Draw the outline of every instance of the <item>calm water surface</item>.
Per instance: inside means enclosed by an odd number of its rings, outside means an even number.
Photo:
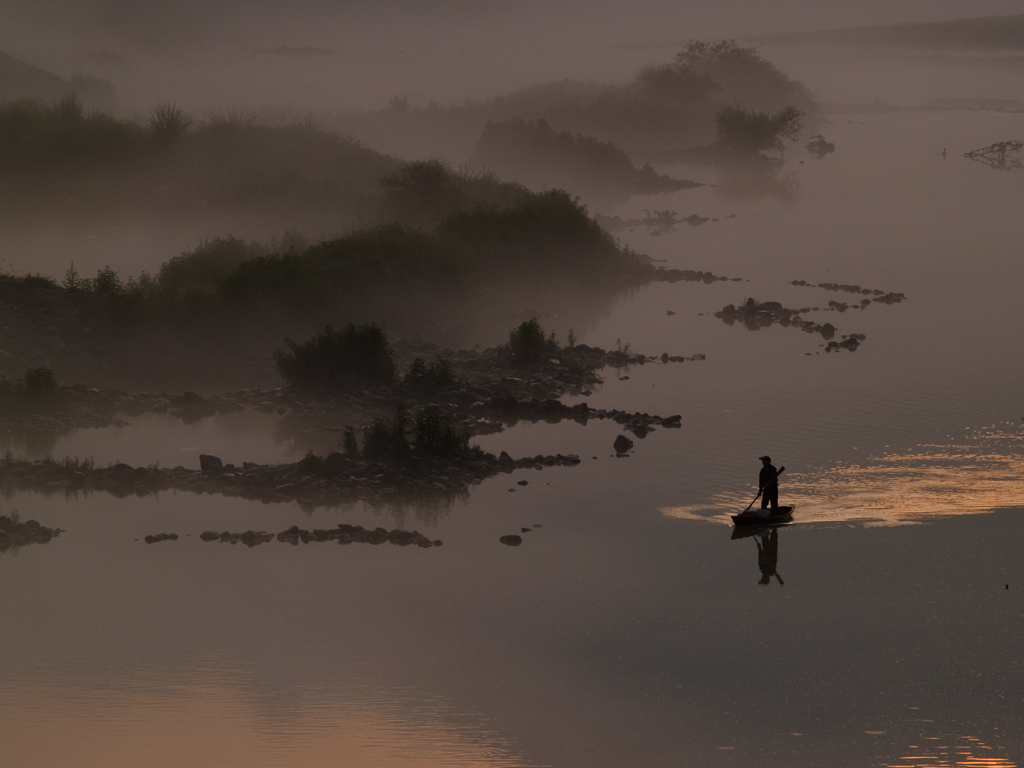
[[[571,316],[543,318],[543,325],[587,343],[657,354],[705,354],[707,360],[610,371],[590,405],[682,416],[682,429],[654,431],[621,460],[613,456],[614,423],[524,424],[477,442],[489,450],[578,453],[579,467],[521,472],[487,481],[448,509],[316,509],[174,493],[145,498],[12,496],[2,506],[67,530],[51,543],[0,556],[0,717],[4,765],[15,766],[558,766],[1024,766],[1024,484],[1024,326],[1017,317],[1024,266],[1024,175],[999,173],[960,158],[963,151],[1024,134],[1019,115],[905,113],[837,118],[821,129],[838,151],[819,162],[797,151],[771,194],[751,197],[727,183],[629,206],[620,215],[639,216],[642,206],[713,216],[721,220],[655,237],[639,229],[626,235],[633,246],[672,265],[743,278],[745,283],[650,285],[618,301],[598,323],[581,324]],[[123,427],[39,439],[10,435],[5,446],[16,453],[193,466],[200,451],[237,461],[287,461],[337,442],[334,433],[289,431],[275,416],[207,420],[190,425],[149,415]],[[825,354],[819,337],[776,326],[754,332],[716,320],[712,312],[751,296],[792,306],[823,306],[852,296],[789,285],[797,279],[857,284],[907,294],[904,304],[806,315],[868,338],[856,353]],[[417,528],[445,541],[442,549],[270,544],[251,549],[199,542],[201,531],[330,526],[340,522]],[[747,505],[756,490],[757,457],[768,451],[786,469],[782,494],[798,504],[797,522],[770,539],[732,539],[726,515]],[[161,530],[178,532],[180,541],[147,546],[140,539]],[[498,536],[530,528],[520,548],[501,547]]]

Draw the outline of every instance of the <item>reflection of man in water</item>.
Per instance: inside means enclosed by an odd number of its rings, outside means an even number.
[[[785,584],[776,571],[778,555],[778,528],[772,528],[770,532],[763,532],[754,537],[758,550],[758,564],[762,574],[759,584],[768,585],[773,575],[781,585]]]
[[[759,457],[762,462],[762,467],[759,474],[759,489],[762,494],[761,509],[766,510],[770,504],[772,513],[776,512],[778,505],[778,470],[772,465],[770,456],[766,456]],[[762,516],[766,516],[763,512]]]

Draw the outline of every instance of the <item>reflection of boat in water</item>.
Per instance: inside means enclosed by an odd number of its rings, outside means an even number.
[[[753,511],[749,511],[736,515],[731,516],[734,524],[738,527],[751,527],[751,528],[784,524],[792,521],[792,516],[795,505],[788,506],[780,506],[768,516],[763,516],[758,513]]]

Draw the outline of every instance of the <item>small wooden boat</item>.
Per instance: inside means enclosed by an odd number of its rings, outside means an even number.
[[[770,526],[788,523],[792,521],[793,512],[795,505],[790,506],[780,506],[769,515],[765,516],[759,515],[760,510],[749,510],[743,513],[731,516],[735,526]]]

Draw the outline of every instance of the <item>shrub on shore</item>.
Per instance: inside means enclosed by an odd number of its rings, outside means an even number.
[[[383,178],[384,195],[380,205],[379,218],[383,221],[394,221],[409,226],[422,228],[434,226],[453,214],[481,207],[503,208],[515,205],[529,193],[519,184],[504,182],[492,173],[455,172],[440,159],[406,162],[399,169]]]
[[[415,358],[404,378],[403,383],[435,389],[455,384],[455,376],[452,362],[446,358],[438,356],[429,363],[419,357]]]
[[[375,323],[357,326],[351,323],[338,331],[327,325],[306,342],[298,343],[286,338],[287,351],[278,350],[274,354],[274,360],[279,373],[292,386],[322,389],[333,389],[357,382],[389,383],[394,381],[396,373],[394,353],[384,331]]]
[[[378,419],[363,430],[363,442],[362,455],[369,459],[402,463],[420,457],[447,457],[464,456],[474,451],[469,444],[469,431],[444,415],[437,406],[430,406],[421,411],[411,423],[408,414],[402,405],[398,407],[392,420]]]
[[[549,336],[545,336],[545,332],[536,318],[531,318],[510,331],[507,349],[513,364],[524,367],[540,364],[547,355],[556,352],[560,349],[553,331]]]

